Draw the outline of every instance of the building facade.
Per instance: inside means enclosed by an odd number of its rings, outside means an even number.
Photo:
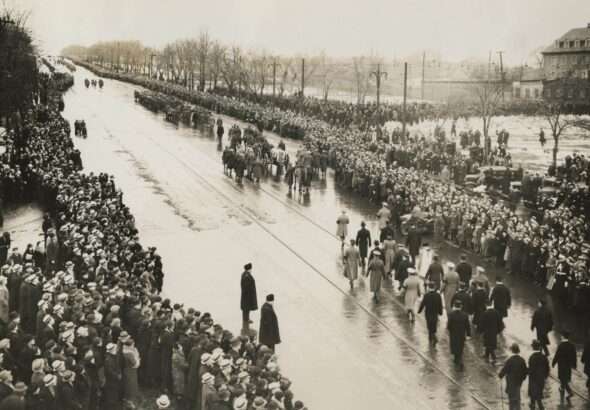
[[[590,22],[586,28],[576,28],[569,31],[559,38],[542,52],[543,58],[543,69],[545,79],[549,81],[567,77],[571,77],[583,79],[590,79]]]

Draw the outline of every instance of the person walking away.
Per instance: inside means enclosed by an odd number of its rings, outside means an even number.
[[[412,268],[408,268],[408,277],[401,286],[404,292],[404,303],[410,322],[414,324],[416,313],[416,305],[417,301],[421,295],[421,282],[417,275],[416,269]]]
[[[348,235],[348,225],[350,221],[344,209],[341,214],[336,220],[337,226],[336,236],[341,240],[341,252],[343,252],[345,242],[345,239]]]
[[[463,282],[459,282],[459,289],[457,293],[453,297],[450,305],[451,309],[447,310],[447,316],[451,311],[452,307],[455,303],[457,301],[461,302],[462,306],[462,310],[470,317],[473,313],[473,304],[471,295],[468,288],[467,284]]]
[[[420,248],[422,243],[422,238],[415,225],[411,225],[407,235],[406,244],[408,248],[411,259],[413,265],[416,266],[416,259],[420,252]]]
[[[252,263],[248,263],[244,265],[244,271],[241,277],[241,298],[240,305],[242,313],[243,330],[246,331],[252,322],[250,319],[250,312],[258,309],[257,299],[256,284],[251,272],[252,268]]]
[[[441,284],[444,276],[444,270],[440,261],[438,255],[433,255],[432,262],[429,266],[426,272],[425,277],[425,282],[432,282],[434,285],[436,290],[439,290],[441,288]]]
[[[360,255],[361,261],[361,265],[364,274],[366,267],[366,259],[368,255],[368,249],[371,243],[371,235],[370,231],[366,227],[364,220],[361,224],[361,229],[357,232],[356,241]]]
[[[261,308],[261,312],[259,336],[259,342],[264,345],[268,346],[274,353],[275,349],[275,345],[281,343],[278,320],[274,310],[274,294],[270,294],[266,296],[266,301]]]
[[[472,322],[478,332],[479,330],[480,319],[486,308],[488,304],[488,295],[481,282],[477,282],[475,291],[473,291],[472,295],[473,313],[473,317]]]
[[[373,294],[373,298],[375,302],[379,303],[379,293],[381,288],[381,284],[382,280],[385,275],[385,269],[383,259],[380,257],[374,257],[369,260],[368,272],[370,279],[370,290]]]
[[[460,261],[456,268],[456,272],[458,273],[461,282],[468,284],[471,282],[473,270],[472,266],[467,262],[467,257],[464,253],[460,257]]]
[[[563,403],[565,392],[567,392],[567,401],[569,402],[573,394],[569,384],[571,380],[572,370],[577,368],[577,357],[575,345],[569,341],[570,334],[568,330],[562,332],[563,341],[559,345],[552,362],[552,367],[558,366],[558,378],[560,382],[560,398]]]
[[[468,315],[462,311],[462,305],[460,301],[456,301],[450,314],[448,315],[447,328],[450,338],[450,345],[451,353],[454,357],[454,363],[460,370],[464,370],[463,359],[463,352],[466,338],[471,335],[471,330]]]
[[[487,362],[491,359],[492,364],[494,364],[496,359],[497,339],[498,334],[503,330],[503,324],[502,319],[498,311],[494,308],[491,300],[489,300],[487,308],[481,316],[479,328],[483,335],[483,340],[485,351],[484,357]]]
[[[426,275],[434,259],[434,250],[430,247],[428,243],[423,243],[420,249],[419,254],[417,258],[415,263],[415,267],[419,276],[426,280]]]
[[[507,359],[499,374],[500,379],[506,377],[506,386],[505,390],[507,394],[509,402],[509,410],[520,410],[521,394],[521,387],[528,374],[528,369],[525,360],[520,355],[520,349],[517,343],[513,343],[510,348],[512,355],[511,357]]]
[[[549,362],[545,354],[541,353],[542,345],[538,340],[533,340],[532,347],[534,351],[529,358],[528,364],[529,372],[528,392],[530,400],[530,409],[534,410],[538,407],[539,410],[545,410],[542,401],[545,384],[550,372]]]
[[[435,347],[438,341],[436,334],[437,331],[438,321],[443,312],[443,307],[441,295],[437,292],[433,283],[428,283],[428,290],[421,301],[418,313],[421,313],[424,309],[429,336],[429,342],[431,346]]]
[[[587,377],[586,386],[590,394],[590,331],[588,331],[588,332],[582,355],[581,360],[584,365],[584,372]]]
[[[388,207],[388,203],[383,201],[381,209],[377,212],[378,222],[378,226],[381,232],[388,224],[391,216],[391,212]]]
[[[542,352],[547,356],[549,356],[549,351],[547,346],[549,345],[548,333],[553,330],[553,319],[552,314],[546,305],[546,300],[541,298],[538,302],[538,306],[533,315],[531,323],[531,331],[536,331],[537,336],[536,340],[540,343]]]
[[[502,320],[508,316],[508,310],[511,305],[511,295],[509,289],[503,284],[502,277],[498,276],[496,280],[496,284],[491,293],[490,298],[493,302],[494,307],[500,314]]]
[[[358,277],[358,268],[361,264],[361,258],[359,250],[355,245],[356,243],[355,239],[350,239],[350,245],[345,249],[343,258],[344,266],[344,275],[348,278],[350,285],[350,289],[354,289],[354,282]]]
[[[447,273],[444,275],[443,280],[442,290],[444,297],[445,308],[448,313],[451,309],[451,302],[454,296],[457,292],[459,288],[460,278],[459,274],[456,272],[454,263],[448,261],[447,266]]]
[[[477,266],[476,269],[476,275],[472,277],[471,284],[472,290],[476,289],[478,283],[481,283],[485,289],[486,290],[486,294],[489,294],[490,288],[489,284],[489,280],[486,274],[485,275],[485,270],[482,266]]]
[[[393,238],[392,234],[388,234],[387,237],[383,243],[383,247],[385,259],[385,271],[387,276],[390,277],[392,272],[395,258],[395,255],[397,251],[397,246],[396,242]]]

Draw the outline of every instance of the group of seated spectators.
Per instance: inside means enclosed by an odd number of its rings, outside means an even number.
[[[133,216],[123,200],[123,194],[109,174],[83,173],[81,160],[70,136],[70,126],[54,106],[32,105],[19,124],[8,131],[5,151],[0,157],[3,176],[2,198],[9,206],[24,201],[38,201],[47,211],[42,224],[43,237],[35,246],[31,244],[22,252],[10,242],[14,241],[7,232],[0,239],[0,410],[25,409],[40,410],[166,408],[211,410],[218,409],[299,409],[305,409],[303,403],[294,400],[290,381],[281,374],[275,355],[265,346],[258,344],[254,333],[234,334],[214,321],[211,314],[181,305],[161,296],[164,275],[162,261],[155,248],[145,248],[141,244]]]

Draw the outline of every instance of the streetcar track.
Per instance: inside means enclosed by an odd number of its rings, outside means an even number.
[[[480,395],[474,392],[469,386],[465,386],[437,364],[424,353],[420,351],[408,340],[390,327],[384,320],[380,318],[359,301],[344,290],[336,283],[287,243],[265,226],[263,222],[253,215],[242,205],[238,204],[229,196],[202,176],[193,166],[148,136],[152,142],[165,152],[174,158],[208,186],[210,190],[222,197],[237,209],[296,257],[343,295],[352,299],[354,303],[375,320],[392,336],[403,343],[426,363],[441,374],[453,384],[463,390],[468,392],[469,396],[483,408],[492,409]],[[255,187],[268,196],[286,207],[309,223],[339,242],[338,237],[314,220],[303,213],[292,204],[283,200],[259,185]],[[572,387],[574,394],[586,401],[590,399]],[[400,307],[404,307],[402,303],[392,296],[390,300]],[[241,194],[245,193],[232,183],[228,185]],[[551,380],[558,381],[555,376],[550,375]],[[477,358],[476,352],[469,352]],[[206,156],[213,163],[212,157]],[[520,340],[516,337],[511,336],[512,339]],[[420,318],[422,326],[422,318]]]

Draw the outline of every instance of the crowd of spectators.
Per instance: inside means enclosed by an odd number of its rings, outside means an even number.
[[[234,334],[214,321],[209,313],[181,305],[161,296],[164,275],[162,261],[155,248],[142,247],[134,219],[112,177],[105,173],[83,173],[81,160],[70,136],[70,127],[57,108],[58,94],[49,94],[48,105],[33,105],[6,136],[6,150],[0,157],[2,168],[2,197],[8,205],[37,200],[47,212],[42,223],[43,237],[22,251],[15,247],[8,232],[0,237],[0,409],[56,410],[61,409],[131,409],[145,406],[150,392],[158,395],[147,407],[212,410],[217,409],[305,409],[303,403],[294,400],[290,381],[281,374],[276,357],[270,349],[257,343],[255,333]],[[44,84],[54,90],[55,84],[50,80]]]

